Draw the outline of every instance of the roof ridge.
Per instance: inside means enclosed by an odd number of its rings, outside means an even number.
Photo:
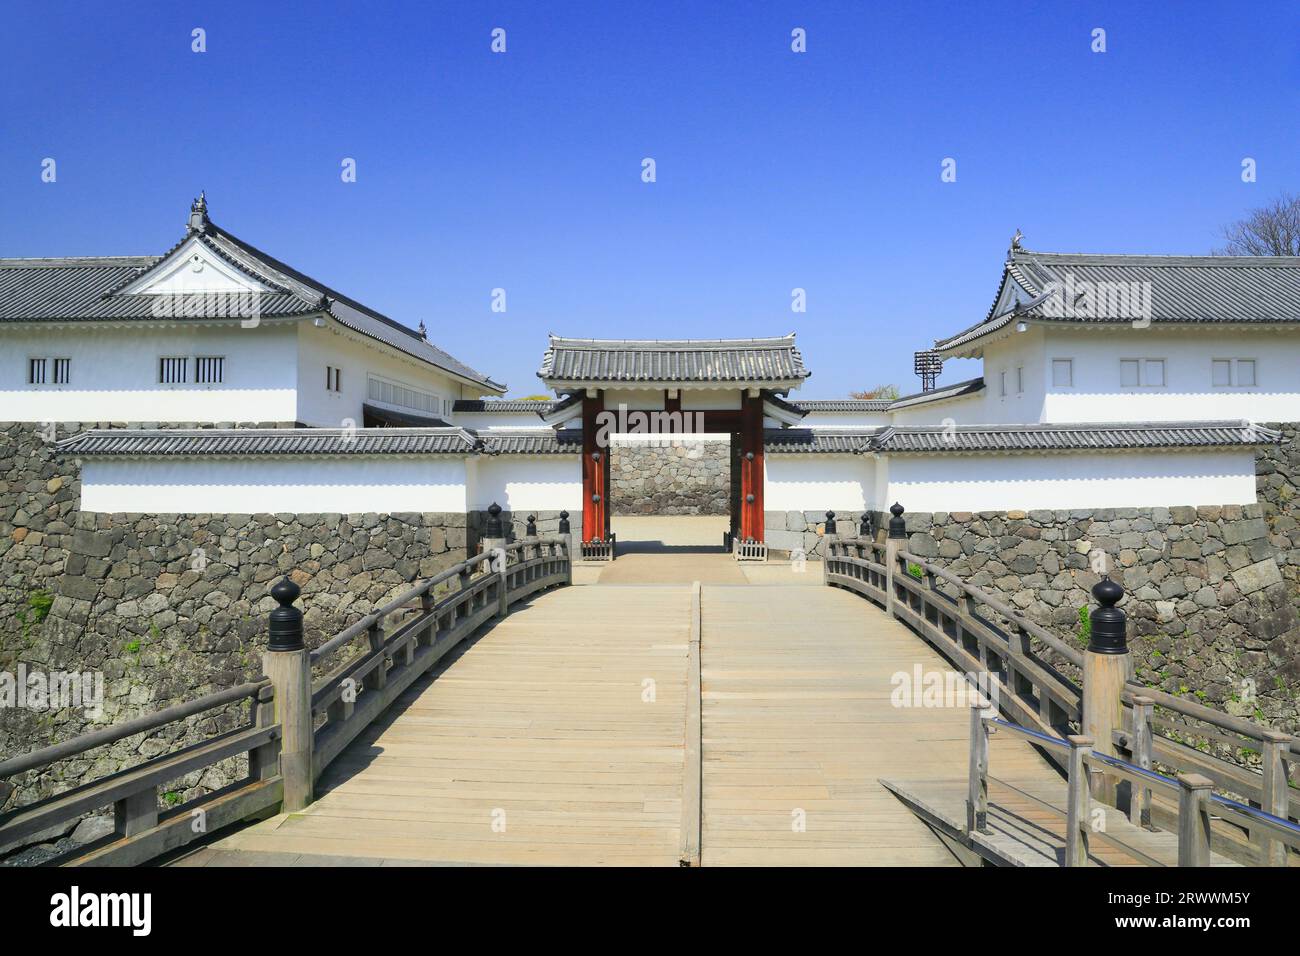
[[[0,257],[0,268],[90,268],[98,266],[116,266],[120,267],[137,266],[156,262],[158,257],[150,256],[65,256],[63,257]]]

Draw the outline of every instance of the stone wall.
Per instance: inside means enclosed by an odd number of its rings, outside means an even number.
[[[1296,688],[1300,685],[1300,626],[1294,581],[1285,581],[1262,505],[987,513],[906,514],[909,549],[1016,607],[1029,618],[1083,644],[1079,610],[1091,604],[1090,590],[1104,570],[1125,587],[1135,670],[1140,681],[1175,694],[1188,694],[1216,708],[1292,728],[1297,718]]]
[[[826,531],[827,509],[815,511],[764,511],[765,540],[773,557],[785,557],[798,548],[802,548],[807,559],[821,560],[825,553],[824,540]],[[835,511],[836,533],[841,536],[857,536],[862,512],[852,511]],[[879,527],[877,514],[875,527]]]
[[[77,707],[58,711],[0,708],[0,755],[21,753],[244,681],[260,674],[267,615],[274,605],[266,589],[285,573],[300,583],[309,643],[318,644],[416,580],[439,572],[467,555],[467,520],[464,514],[111,515],[79,512],[79,483],[74,462],[58,460],[36,425],[0,425],[0,659],[0,671],[70,671],[103,673],[105,696],[102,713],[96,719]],[[173,748],[232,724],[233,713],[175,726],[61,763],[54,774],[20,779],[4,804],[11,807]],[[228,783],[235,765],[177,781],[173,789],[182,796]],[[80,430],[80,426],[59,426],[57,438]]]
[[[638,443],[614,444],[611,449],[610,507],[612,515],[729,515],[730,442],[723,440],[675,441],[664,444]]]

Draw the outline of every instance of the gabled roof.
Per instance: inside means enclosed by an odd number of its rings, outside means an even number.
[[[113,290],[125,286],[161,261],[159,257],[90,257],[49,259],[0,259],[0,323],[43,321],[68,321],[81,322],[192,318],[203,317],[192,313],[195,306],[201,306],[204,299],[169,296],[108,294]],[[258,314],[267,318],[302,317],[319,311],[318,300],[308,300],[284,289],[256,293]]]
[[[205,201],[195,201],[186,235],[161,257],[99,257],[83,259],[0,259],[0,322],[176,319],[205,317],[205,295],[154,295],[122,292],[143,278],[166,267],[185,245],[195,239],[210,253],[267,286],[270,291],[255,293],[259,318],[294,318],[327,312],[343,326],[489,392],[504,392],[506,388],[425,340],[421,334],[306,275],[227,232],[208,218]],[[242,317],[223,312],[214,317]]]
[[[788,388],[797,386],[810,375],[795,344],[795,334],[773,338],[714,340],[607,340],[564,338],[552,334],[538,376],[553,388],[568,388],[590,385],[680,384],[714,386],[725,385]]]
[[[992,307],[982,321],[934,344],[940,352],[975,351],[967,347],[1019,319],[1088,324],[1132,323],[1136,320],[1165,324],[1300,324],[1300,257],[1101,255],[1034,252],[1012,244]],[[1017,304],[1004,302],[1003,292],[1014,280],[1030,298]]]

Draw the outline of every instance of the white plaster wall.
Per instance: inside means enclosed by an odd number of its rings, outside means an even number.
[[[1244,419],[1260,422],[1300,420],[1300,330],[1224,330],[1212,328],[1186,330],[1124,328],[1083,332],[1065,329],[1048,329],[1044,362],[1047,370],[1053,357],[1074,359],[1074,387],[1048,388],[1042,420],[1055,422],[1211,420]],[[1120,358],[1164,358],[1166,387],[1120,387]],[[1211,360],[1215,358],[1255,359],[1258,386],[1252,388],[1211,386]]]
[[[254,328],[211,326],[94,329],[87,325],[0,330],[0,421],[248,422],[294,421],[296,416],[295,331],[292,325],[267,321]],[[225,356],[224,383],[211,385],[186,384],[163,385],[158,382],[160,357],[189,356],[189,378],[195,377],[194,356]],[[29,357],[71,358],[69,385],[27,385]]]
[[[984,423],[987,419],[988,414],[982,393],[958,398],[899,409],[890,413],[892,425],[940,426],[950,420],[960,425]]]
[[[743,389],[684,389],[680,392],[681,400],[681,406],[684,411],[691,410],[739,410],[742,406]]]
[[[885,411],[875,412],[862,411],[858,412],[843,412],[811,411],[806,414],[796,427],[825,427],[854,428],[887,426],[891,423],[891,414]]]
[[[1250,449],[1200,452],[1151,452],[984,456],[950,455],[920,456],[891,456],[882,464],[886,478],[883,500],[901,502],[908,511],[988,511],[1242,504],[1256,501],[1254,452]]]
[[[580,516],[582,507],[582,487],[580,458],[576,455],[504,455],[500,456],[484,456],[474,459],[469,470],[468,506],[470,510],[483,510],[494,502],[510,511],[550,511],[567,510]]]
[[[202,460],[168,459],[85,459],[82,465],[82,510],[115,513],[317,513],[466,512],[466,459],[431,457],[419,458],[309,458]]]
[[[302,322],[299,327],[297,384],[298,390],[297,419],[306,424],[321,427],[342,427],[343,420],[351,418],[359,427],[362,422],[362,404],[368,401],[368,375],[372,373],[387,380],[446,399],[478,396],[462,394],[461,384],[426,363],[403,358],[389,348],[340,330],[332,323],[328,328],[317,328],[310,322]],[[342,388],[338,393],[326,389],[326,366],[342,369]],[[416,409],[404,409],[400,406],[383,406],[418,414],[432,414]]]
[[[763,507],[765,511],[801,511],[833,509],[860,511],[875,508],[875,463],[870,457],[858,455],[796,454],[768,454],[764,456],[765,478]]]

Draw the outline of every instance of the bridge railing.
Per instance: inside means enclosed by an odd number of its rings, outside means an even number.
[[[301,611],[292,605],[300,590],[287,577],[270,590],[281,606],[272,612],[263,677],[0,762],[0,800],[14,789],[10,779],[33,771],[51,771],[60,761],[198,717],[236,726],[184,747],[0,815],[0,847],[19,845],[28,837],[61,827],[110,805],[114,808],[114,832],[57,860],[62,864],[135,865],[178,848],[221,827],[273,809],[298,810],[311,800],[314,780],[351,740],[443,655],[490,620],[508,613],[511,606],[540,590],[572,582],[571,535],[532,536],[479,553],[406,591],[309,652],[304,645]],[[175,806],[160,806],[160,789],[190,774],[246,756],[247,772],[236,783]],[[325,669],[346,650],[353,651],[313,684],[312,671]],[[364,649],[356,654],[356,644],[364,637]]]
[[[1060,754],[1067,770],[1065,849],[1060,865],[1070,867],[1087,865],[1090,841],[1106,842],[1149,865],[1166,865],[1138,848],[1094,825],[1092,802],[1098,779],[1105,775],[1121,778],[1147,802],[1154,791],[1176,808],[1177,862],[1179,866],[1210,866],[1213,820],[1220,819],[1261,837],[1274,852],[1261,861],[1266,865],[1286,866],[1288,850],[1300,852],[1300,826],[1282,816],[1213,793],[1214,782],[1203,774],[1181,773],[1173,777],[1093,750],[1094,739],[1084,735],[1053,736],[992,716],[989,702],[977,701],[971,705],[969,776],[965,833],[969,839],[976,833],[988,833],[988,780],[996,780],[989,771],[989,734],[1003,730],[1043,749]]]
[[[1133,681],[1124,634],[1124,613],[1114,606],[1123,591],[1108,581],[1107,606],[1093,614],[1098,623],[1106,613],[1121,645],[1104,654],[1085,653],[980,588],[906,550],[901,507],[896,506],[889,536],[882,542],[856,536],[830,540],[825,565],[826,583],[851,590],[873,601],[916,632],[955,665],[983,681],[980,691],[993,697],[996,706],[1019,725],[1057,739],[1094,731],[1107,745],[1095,744],[1099,757],[1122,754],[1144,769],[1163,767],[1175,775],[1200,774],[1226,794],[1228,812],[1215,816],[1232,825],[1215,828],[1216,847],[1241,859],[1279,865],[1286,860],[1286,846],[1275,839],[1268,823],[1246,821],[1231,808],[1252,804],[1267,818],[1296,819],[1298,807],[1289,798],[1289,771],[1300,765],[1300,740],[1257,723]],[[1127,807],[1131,818],[1146,825],[1176,826],[1176,806],[1116,772],[1098,790],[1098,797]],[[1247,766],[1244,757],[1258,755],[1259,771]],[[1044,748],[1053,761],[1061,763],[1061,753]]]

